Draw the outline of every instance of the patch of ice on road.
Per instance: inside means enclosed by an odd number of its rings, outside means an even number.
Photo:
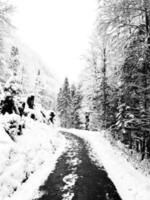
[[[72,147],[72,142],[71,144],[69,140],[69,144],[66,153],[67,151],[67,157],[66,164],[68,164],[71,169],[71,170],[70,174],[69,174],[64,177],[63,176],[63,181],[65,184],[61,189],[62,193],[63,192],[62,197],[63,199],[61,200],[72,200],[74,196],[74,194],[73,190],[75,186],[75,184],[78,178],[77,171],[77,167],[82,161],[78,158],[76,150],[73,150]],[[79,144],[77,143],[76,143],[77,145]]]
[[[62,194],[63,199],[61,200],[72,200],[73,196],[74,198],[73,188],[75,185],[77,178],[78,180],[78,175],[73,173],[68,175],[66,175],[63,179],[63,183],[64,181],[65,185],[61,190],[62,192],[66,192]]]
[[[64,190],[68,189],[66,188],[71,188],[75,185],[76,179],[79,177],[75,174],[68,174],[70,175],[66,175],[63,179],[63,182],[66,183],[66,184],[63,189]]]
[[[67,163],[74,167],[75,166],[79,165],[79,163],[80,165],[82,161],[77,158],[72,158],[74,159],[69,159],[65,162]]]
[[[74,193],[67,192],[69,193],[66,193],[62,195],[63,199],[61,200],[72,200],[74,196]]]
[[[69,152],[66,154],[70,157],[75,157],[76,156],[76,152],[75,152],[71,151],[73,152]]]

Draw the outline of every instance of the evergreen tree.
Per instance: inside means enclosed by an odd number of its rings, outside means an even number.
[[[76,85],[72,85],[71,88],[71,127],[74,128],[79,128],[77,129],[81,128],[81,124],[80,113],[81,108],[82,96],[80,91],[78,87],[78,89],[74,86]]]
[[[112,95],[112,90],[109,84],[108,78],[107,49],[107,44],[105,41],[105,37],[103,37],[103,42],[100,43],[98,39],[97,40],[94,38],[90,54],[91,54],[87,60],[89,62],[87,62],[91,70],[90,69],[87,81],[89,81],[90,78],[92,80],[91,85],[93,89],[90,95],[90,92],[89,95],[88,104],[91,105],[90,110],[90,129],[94,130],[98,130],[102,128],[107,128],[111,126],[114,121],[114,114],[111,108],[112,100],[110,96]],[[83,84],[86,84],[84,80]]]
[[[150,93],[149,89],[150,81],[150,69],[149,64],[150,58],[150,54],[147,46],[143,45],[144,41],[144,32],[139,31],[127,49],[126,54],[126,58],[121,68],[121,80],[120,95],[120,99],[118,119],[117,125],[119,124],[119,130],[122,131],[123,136],[122,139],[126,141],[132,149],[134,145],[137,150],[137,141],[135,145],[134,143],[138,140],[142,147],[140,147],[142,154],[147,154],[147,147],[148,143],[145,141],[148,141],[150,136],[149,137],[150,129],[150,122],[149,124],[150,118],[149,111],[150,99],[149,101]]]
[[[62,118],[63,114],[63,104],[62,99],[63,101],[63,96],[62,87],[61,89],[60,87],[59,92],[57,95],[57,106],[56,104],[59,119],[60,121],[60,126],[63,127],[63,122]]]
[[[19,70],[20,65],[19,56],[19,49],[17,47],[13,46],[12,46],[10,54],[10,60],[9,67],[12,72],[13,76],[18,76],[19,75],[19,71],[20,69]]]
[[[69,128],[71,127],[71,96],[69,83],[68,78],[65,78],[65,80],[63,86],[60,90],[57,98],[57,107],[58,115],[60,120],[60,124],[62,127]]]
[[[118,51],[122,57],[121,62],[116,59],[116,63],[110,62],[116,66],[119,64],[118,73],[120,78],[118,88],[111,88],[112,93],[114,93],[116,97],[109,100],[111,103],[111,109],[116,112],[116,108],[118,103],[118,113],[114,119],[118,131],[118,138],[123,142],[129,145],[130,148],[140,149],[136,145],[140,143],[140,147],[142,155],[147,155],[150,151],[149,147],[150,135],[150,118],[149,111],[150,99],[149,101],[150,93],[149,89],[150,85],[150,55],[149,51],[150,39],[150,5],[148,0],[139,1],[125,0],[118,1],[110,0],[99,0],[99,8],[98,27],[99,35],[105,35],[110,42],[111,46],[110,50],[115,52],[114,57],[117,55],[116,52]]]

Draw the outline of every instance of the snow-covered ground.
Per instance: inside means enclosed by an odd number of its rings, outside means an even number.
[[[66,146],[66,140],[62,135],[55,131],[55,129],[42,123],[36,122],[30,119],[26,119],[26,127],[23,131],[23,135],[16,137],[16,142],[12,141],[10,137],[6,133],[3,128],[3,126],[0,119],[0,159],[1,157],[0,164],[0,200],[30,200],[36,195],[36,191],[38,191],[38,187],[45,181],[47,177],[54,168],[57,160],[64,150]]]
[[[56,163],[58,158],[65,150],[67,146],[67,140],[57,131],[62,130],[66,132],[70,132],[76,135],[81,137],[85,140],[88,141],[92,150],[92,154],[91,158],[96,159],[97,163],[101,165],[102,162],[108,174],[108,175],[114,183],[120,195],[123,200],[150,200],[150,177],[146,177],[139,171],[134,168],[122,155],[120,151],[113,147],[104,137],[105,133],[104,131],[98,132],[87,131],[71,129],[55,129],[51,127],[41,123],[30,120],[26,120],[26,127],[23,131],[23,135],[17,137],[16,142],[12,141],[10,137],[6,133],[3,128],[2,124],[0,122],[0,159],[1,157],[0,166],[0,200],[31,200],[37,196],[40,196],[37,193],[39,186],[42,185],[49,175],[55,168]]]
[[[134,168],[133,167],[122,155],[120,151],[113,147],[112,146],[109,141],[106,140],[104,136],[105,132],[104,131],[98,132],[87,131],[71,129],[57,129],[63,131],[72,133],[80,137],[89,142],[92,150],[92,153],[93,159],[96,159],[98,163],[103,163],[104,166],[108,174],[108,175],[115,185],[120,195],[123,200],[150,200],[150,177],[144,175],[139,171]]]

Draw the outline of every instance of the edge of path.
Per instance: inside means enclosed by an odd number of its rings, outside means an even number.
[[[51,161],[46,161],[36,172],[32,174],[26,182],[21,185],[20,189],[15,192],[10,198],[4,199],[7,200],[21,200],[19,199],[26,200],[31,200],[37,196],[38,194],[38,190],[39,188],[44,182],[47,178],[53,171],[54,170],[58,159],[63,153],[66,150],[67,142],[64,136],[64,140],[62,137],[61,140],[61,144],[56,150],[53,156],[50,160]]]
[[[149,200],[150,198],[150,182],[149,178],[141,174],[138,170],[134,169],[132,165],[128,162],[126,161],[124,157],[121,156],[121,152],[117,151],[116,150],[104,136],[105,131],[98,132],[81,130],[73,129],[68,129],[58,128],[57,130],[59,131],[71,133],[82,138],[89,143],[92,150],[92,154],[94,158],[95,159],[96,159],[98,163],[102,163],[104,167],[107,172],[109,177],[112,181],[116,187],[118,192],[123,200]]]

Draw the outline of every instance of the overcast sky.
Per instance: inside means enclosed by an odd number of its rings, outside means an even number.
[[[93,29],[96,16],[96,0],[12,0],[17,8],[14,16],[13,21],[18,30],[17,31],[20,39],[38,53],[47,66],[57,74],[58,78],[63,80],[65,76],[68,76],[70,80],[75,81],[77,80],[77,77],[80,73],[83,66],[83,62],[80,57],[85,53],[88,47],[90,39]]]

